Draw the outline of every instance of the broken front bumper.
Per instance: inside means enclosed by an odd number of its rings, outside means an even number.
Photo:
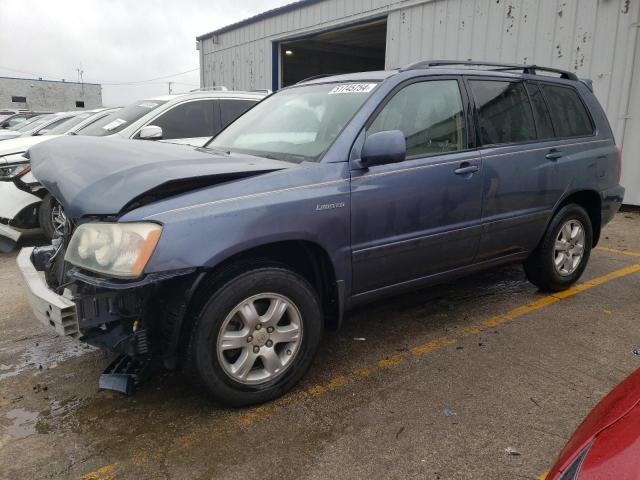
[[[65,296],[56,294],[47,285],[42,272],[38,272],[32,262],[33,246],[21,250],[17,259],[17,263],[24,282],[29,302],[36,317],[41,323],[55,330],[58,334],[78,338],[80,334],[76,306],[73,300]]]

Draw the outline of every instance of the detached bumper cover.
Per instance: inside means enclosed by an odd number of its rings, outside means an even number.
[[[76,307],[74,302],[64,296],[55,293],[49,289],[44,279],[44,275],[36,270],[31,259],[33,247],[28,247],[21,250],[17,258],[17,263],[24,282],[29,302],[37,319],[44,325],[54,329],[58,334],[75,338],[80,336]]]

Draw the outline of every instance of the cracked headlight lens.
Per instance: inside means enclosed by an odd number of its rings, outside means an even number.
[[[72,264],[87,270],[113,277],[129,279],[141,276],[158,242],[162,229],[160,225],[153,223],[87,223],[78,227],[74,233],[65,254],[65,260]]]

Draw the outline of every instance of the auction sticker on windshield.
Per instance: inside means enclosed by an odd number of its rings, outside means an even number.
[[[365,83],[355,83],[351,84],[347,84],[339,85],[333,88],[329,93],[330,95],[333,94],[361,93],[369,93],[375,88],[377,84]]]
[[[113,130],[126,123],[127,123],[127,121],[122,119],[117,119],[101,127],[105,130],[109,131]]]

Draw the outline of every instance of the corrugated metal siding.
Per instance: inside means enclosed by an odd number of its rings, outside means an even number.
[[[202,65],[204,86],[223,85],[235,89],[271,88],[272,75],[272,42],[299,36],[368,18],[388,15],[386,58],[386,67],[394,68],[422,59],[469,59],[510,62],[534,63],[576,71],[579,76],[593,79],[595,92],[606,111],[618,140],[625,138],[625,164],[623,170],[623,184],[628,188],[627,201],[640,206],[640,147],[638,119],[640,115],[638,57],[640,48],[636,47],[640,17],[640,0],[326,0],[246,25],[219,35],[202,41]],[[633,92],[635,101],[630,103],[634,63],[636,67]],[[633,124],[635,134],[628,133]]]

